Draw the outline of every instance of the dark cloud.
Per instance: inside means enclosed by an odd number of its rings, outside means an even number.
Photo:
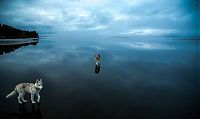
[[[141,0],[128,0],[126,1],[120,0],[117,2],[113,0],[108,1],[98,0],[94,0],[92,1],[88,0],[74,1],[70,0],[66,1],[60,0],[55,1],[51,0],[46,1],[30,0],[1,0],[0,15],[0,22],[13,25],[17,27],[40,29],[42,30],[46,28],[56,29],[79,30],[92,30],[101,29],[106,30],[113,33],[126,32],[131,30],[142,29],[154,29],[177,30],[177,32],[181,32],[181,30],[184,30],[184,34],[186,33],[190,35],[197,35],[199,30],[199,0],[179,0],[175,1],[169,0],[164,0],[160,1],[156,0],[151,0],[147,1]]]

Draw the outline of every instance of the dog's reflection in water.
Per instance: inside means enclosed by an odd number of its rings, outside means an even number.
[[[32,107],[31,112],[27,111],[27,110],[24,104],[22,103],[23,104],[19,104],[19,113],[14,113],[9,116],[15,117],[15,119],[17,118],[18,119],[42,119],[42,115],[40,111],[40,106],[39,102],[38,105],[34,104],[32,104]]]

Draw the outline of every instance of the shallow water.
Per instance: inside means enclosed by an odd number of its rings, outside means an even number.
[[[36,118],[37,119],[101,119],[197,119],[199,116],[199,97],[198,64],[199,59],[198,50],[198,41],[190,40],[177,40],[169,38],[155,37],[142,37],[120,38],[104,36],[97,36],[90,34],[77,36],[72,33],[62,35],[56,35],[42,39],[39,42],[36,46],[28,46],[20,48],[14,51],[0,56],[0,85],[1,89],[0,98],[1,100],[0,107],[1,118],[20,119]],[[26,96],[28,103],[19,106],[16,96],[6,100],[5,96],[13,90],[15,85],[21,82],[33,82],[38,76],[44,80],[44,87],[41,92],[41,99],[40,108],[36,104],[33,110],[31,104],[29,95]],[[96,53],[101,53],[101,69],[99,73],[95,73],[95,62],[94,57]]]

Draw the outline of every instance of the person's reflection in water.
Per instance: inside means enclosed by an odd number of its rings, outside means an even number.
[[[100,67],[100,63],[99,65],[95,65],[95,73],[98,74],[99,73],[101,68]]]
[[[19,119],[42,119],[42,115],[40,111],[40,104],[37,105],[37,106],[34,104],[32,104],[32,111],[30,112],[28,112],[24,104],[19,104],[19,113],[17,113],[11,114],[11,116],[16,118]]]

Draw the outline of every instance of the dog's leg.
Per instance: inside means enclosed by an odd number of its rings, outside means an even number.
[[[38,92],[37,97],[38,98],[37,100],[38,104],[40,101],[40,96]]]
[[[34,94],[31,94],[31,99],[32,103],[36,103],[34,100]]]
[[[25,96],[24,92],[21,96],[21,98],[23,102],[27,102],[28,101],[24,99],[24,94]]]
[[[21,99],[20,99],[22,95],[20,93],[18,96],[18,101],[21,105],[22,103]]]

